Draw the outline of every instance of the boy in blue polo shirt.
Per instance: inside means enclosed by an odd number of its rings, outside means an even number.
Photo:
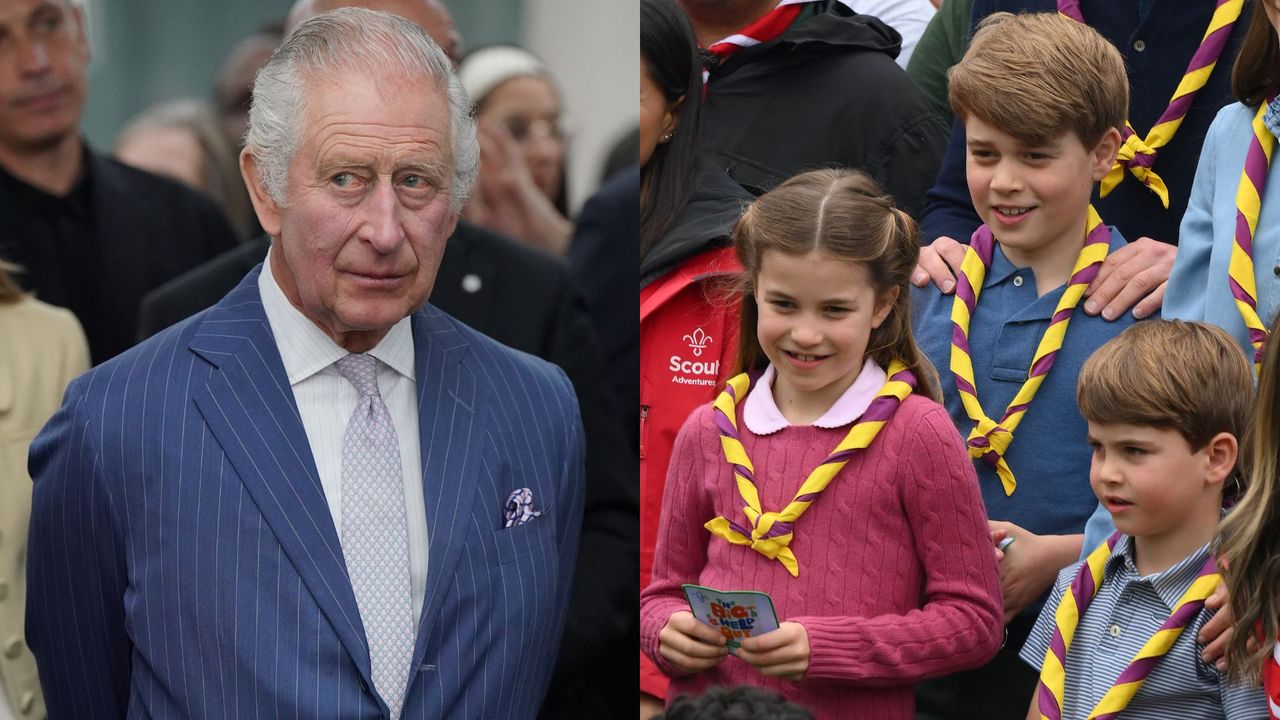
[[[1133,326],[1098,350],[1082,367],[1077,390],[1078,404],[1087,421],[1092,457],[1090,484],[1119,529],[1083,561],[1063,570],[1020,655],[1041,673],[1026,718],[1057,717],[1070,720],[1114,714],[1135,720],[1268,717],[1264,690],[1226,683],[1226,675],[1203,661],[1196,645],[1196,633],[1213,612],[1201,606],[1221,580],[1210,551],[1221,515],[1223,493],[1239,491],[1236,458],[1252,405],[1252,369],[1231,336],[1213,325],[1175,321],[1151,321]]]
[[[1078,560],[1084,523],[1097,506],[1087,482],[1089,461],[1085,423],[1074,404],[1074,380],[1086,357],[1133,322],[1131,315],[1111,323],[1077,310],[1083,290],[1108,254],[1126,241],[1093,212],[1090,202],[1095,186],[1108,172],[1119,148],[1128,102],[1128,83],[1123,61],[1114,47],[1093,29],[1055,14],[1012,15],[1000,12],[983,21],[962,61],[950,71],[950,102],[966,129],[968,183],[975,209],[985,223],[973,236],[955,295],[943,295],[932,286],[914,291],[916,339],[940,373],[946,408],[970,447],[994,535],[1013,539],[1002,551],[1001,568],[1008,638],[999,655],[986,667],[920,685],[917,718],[1022,718],[1037,677],[1016,655],[1058,570]]]

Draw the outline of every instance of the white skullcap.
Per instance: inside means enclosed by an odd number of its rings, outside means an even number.
[[[495,46],[475,51],[463,59],[458,71],[458,76],[472,104],[477,106],[491,90],[510,79],[530,76],[549,77],[549,71],[544,63],[526,50],[513,46]]]

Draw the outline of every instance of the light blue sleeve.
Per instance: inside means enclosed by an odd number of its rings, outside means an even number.
[[[1097,507],[1086,523],[1079,560],[1083,560],[1095,549],[1109,538],[1117,529],[1110,514],[1100,502]]]
[[[1198,164],[1187,208],[1181,222],[1175,259],[1164,297],[1162,313],[1163,318],[1193,321],[1204,321],[1206,316],[1206,299],[1209,294],[1209,273],[1214,247],[1213,209],[1215,190],[1216,150],[1224,115],[1220,112],[1207,133]]]

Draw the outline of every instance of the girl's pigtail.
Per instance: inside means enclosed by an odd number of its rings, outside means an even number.
[[[1232,679],[1258,682],[1264,660],[1270,656],[1280,630],[1280,346],[1272,345],[1265,353],[1260,373],[1254,421],[1246,435],[1241,461],[1245,485],[1243,497],[1221,524],[1218,559],[1226,581],[1235,621],[1233,633],[1225,652]],[[1273,342],[1280,332],[1279,316],[1271,328]]]

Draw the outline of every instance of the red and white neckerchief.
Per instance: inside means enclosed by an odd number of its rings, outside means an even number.
[[[780,0],[777,6],[741,30],[709,45],[706,50],[723,61],[742,48],[754,46],[776,38],[789,27],[804,5],[818,0]]]
[[[1280,642],[1276,642],[1272,653],[1264,662],[1261,674],[1264,687],[1267,695],[1271,720],[1280,720]]]
[[[741,30],[709,45],[706,50],[722,62],[741,49],[761,44],[776,38],[789,28],[805,4],[820,0],[780,0],[777,6]],[[703,73],[703,83],[707,83],[708,71],[705,67]],[[850,0],[837,0],[852,9]]]

